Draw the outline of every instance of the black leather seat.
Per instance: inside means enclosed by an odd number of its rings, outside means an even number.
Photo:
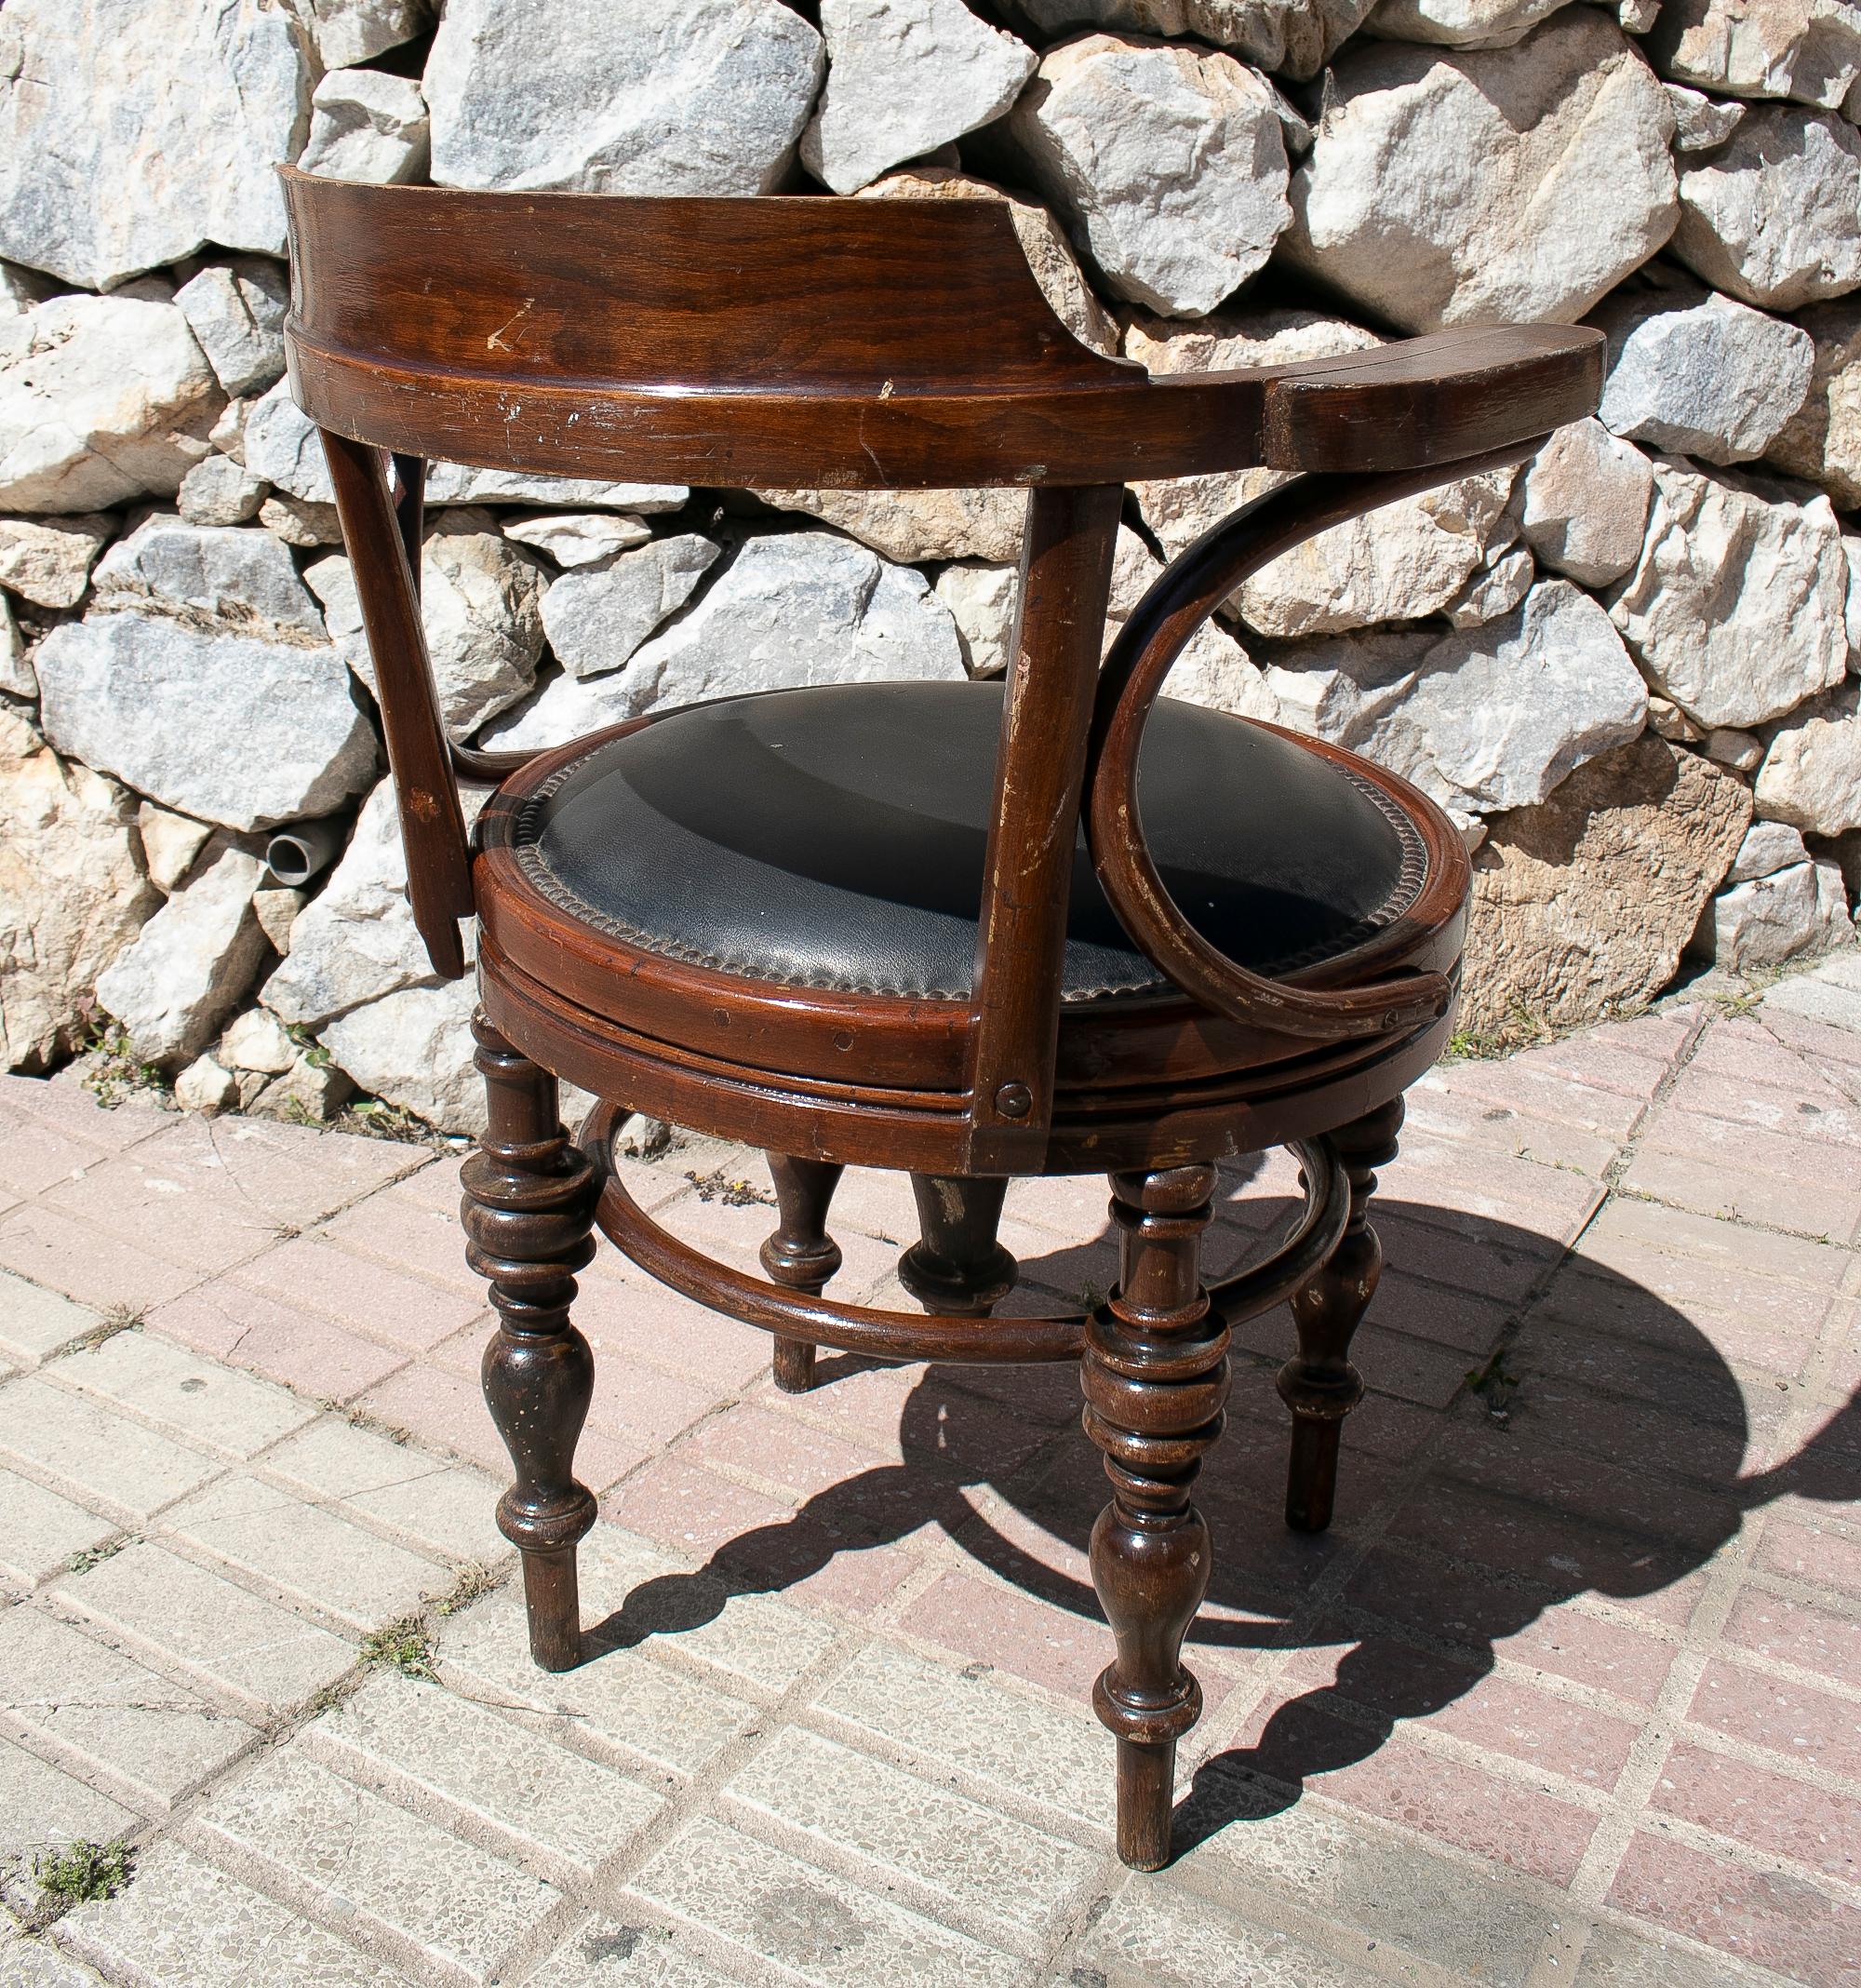
[[[793,986],[926,998],[962,998],[971,990],[1002,693],[998,683],[845,684],[776,692],[691,707],[606,745],[562,768],[527,804],[515,833],[517,859],[539,892],[569,913],[641,948],[730,974]],[[1406,910],[1425,880],[1421,840],[1403,815],[1365,783],[1294,742],[1240,719],[1166,699],[1156,706],[1140,759],[1140,800],[1146,834],[1172,896],[1206,938],[1248,969],[1279,975],[1348,950]],[[1094,879],[1081,840],[1073,874],[1064,995],[1075,1001],[1165,985],[1119,928]]]

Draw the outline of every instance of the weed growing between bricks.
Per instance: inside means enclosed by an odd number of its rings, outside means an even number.
[[[702,1175],[694,1171],[687,1171],[685,1177],[692,1186],[700,1201],[706,1203],[720,1202],[727,1207],[756,1205],[776,1206],[776,1199],[771,1191],[759,1188],[746,1179],[730,1177],[722,1167]]]
[[[131,1545],[140,1543],[141,1535],[126,1532],[72,1554],[66,1563],[67,1570],[74,1576],[86,1574]]]
[[[379,1668],[391,1668],[412,1680],[437,1681],[433,1663],[434,1649],[431,1636],[422,1619],[416,1615],[400,1618],[364,1636],[360,1648],[365,1665]]]
[[[127,1884],[133,1874],[134,1855],[127,1843],[120,1840],[106,1844],[79,1839],[58,1852],[43,1854],[34,1860],[33,1874],[39,1887],[39,1899],[28,1920],[28,1931],[40,1932],[76,1905],[114,1898]]]

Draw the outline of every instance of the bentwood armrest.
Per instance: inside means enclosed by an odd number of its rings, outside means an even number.
[[[1284,470],[1359,472],[1415,468],[1454,462],[1548,432],[1592,411],[1601,390],[1605,342],[1601,333],[1585,327],[1526,326],[1457,329],[1364,351],[1308,361],[1269,372],[1223,376],[1264,384],[1259,447],[1264,464]]]

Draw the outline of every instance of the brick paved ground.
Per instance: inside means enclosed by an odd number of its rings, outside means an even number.
[[[1179,1862],[1160,1878],[1127,1875],[1109,1855],[1110,1749],[1084,1703],[1108,1642],[1084,1582],[1084,1532],[1103,1495],[1065,1375],[878,1369],[827,1356],[828,1386],[799,1401],[771,1391],[761,1337],[701,1314],[603,1256],[579,1311],[601,1368],[583,1463],[605,1515],[582,1551],[591,1660],[557,1680],[530,1670],[510,1587],[448,1606],[509,1564],[489,1518],[501,1462],[474,1377],[488,1319],[456,1234],[454,1165],[428,1151],[248,1122],[180,1120],[131,1103],[107,1113],[69,1081],[0,1083],[0,1853],[12,1908],[38,1911],[33,1857],[65,1839],[132,1840],[134,1880],[32,1938],[0,1918],[0,1981],[27,1983],[818,1983],[1332,1984],[1467,1981],[1619,1988],[1861,1979],[1860,1830],[1861,1448],[1861,976],[1854,952],[1744,1013],[1682,1007],[1508,1059],[1445,1068],[1419,1087],[1379,1221],[1393,1267],[1358,1345],[1374,1392],[1350,1425],[1339,1523],[1322,1540],[1288,1537],[1277,1518],[1285,1435],[1270,1377],[1290,1338],[1283,1314],[1248,1329],[1229,1431],[1204,1479],[1219,1567],[1195,1654],[1210,1709],[1185,1756]],[[1018,1188],[1007,1225],[1035,1306],[1110,1279],[1099,1186]],[[755,1175],[744,1156],[694,1145],[635,1173],[635,1190],[684,1231],[747,1261],[769,1211],[701,1198],[687,1174]],[[850,1176],[837,1210],[849,1294],[890,1295],[909,1201],[893,1180]],[[1279,1160],[1224,1204],[1215,1263],[1239,1260],[1288,1205]],[[437,1647],[434,1680],[363,1659],[366,1633],[416,1610]]]

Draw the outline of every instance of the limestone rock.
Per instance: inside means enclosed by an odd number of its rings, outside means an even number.
[[[1292,180],[1292,222],[1282,242],[1282,257],[1399,326],[1419,332],[1447,325],[1525,321],[1573,322],[1666,241],[1676,220],[1672,105],[1647,65],[1613,25],[1589,7],[1567,7],[1514,49],[1446,53],[1367,40],[1347,49],[1335,67],[1331,102],[1311,154]]]
[[[355,1094],[356,1086],[347,1073],[339,1068],[319,1045],[315,1055],[301,1055],[286,1074],[265,1084],[247,1108],[250,1115],[300,1123],[327,1123]]]
[[[1442,611],[1451,626],[1464,628],[1479,626],[1510,613],[1523,600],[1536,575],[1531,552],[1520,544],[1502,549],[1489,546],[1485,561],[1457,596]]]
[[[286,544],[304,549],[342,543],[340,522],[334,504],[308,503],[274,493],[262,501],[258,515],[260,524]]]
[[[61,286],[57,280],[39,271],[0,260],[0,319],[13,317],[30,310],[59,292]]]
[[[1541,563],[1587,586],[1600,585],[1623,576],[1640,558],[1653,487],[1653,469],[1639,449],[1615,437],[1591,416],[1555,431],[1522,472],[1514,497],[1523,538]]]
[[[53,629],[37,651],[46,732],[61,752],[116,774],[166,806],[234,828],[248,830],[329,812],[367,783],[375,764],[374,731],[350,694],[348,675],[334,649],[294,620],[266,620],[265,611],[299,612],[279,574],[264,579],[265,555],[242,545],[235,559],[204,547],[195,589],[186,578],[163,579],[167,557],[127,561],[117,605]],[[218,592],[229,574],[245,593],[262,590],[259,604]],[[234,531],[226,537],[265,543],[263,533]],[[167,530],[214,535],[168,519]]]
[[[283,0],[314,42],[321,66],[328,71],[361,63],[416,36],[431,22],[432,0]]]
[[[477,991],[470,980],[409,987],[347,1013],[323,1028],[318,1040],[337,1066],[363,1090],[415,1114],[443,1132],[476,1137],[485,1127],[485,1085],[472,1059],[475,1046],[469,1028]]]
[[[612,6],[609,0],[449,0],[433,46],[423,81],[433,122],[433,175],[437,184],[661,195],[748,195],[773,192],[811,108],[825,60],[815,29],[778,0],[661,0],[653,7]]]
[[[306,129],[315,63],[302,31],[281,8],[256,0],[9,0],[0,30],[0,253],[90,289],[110,289],[127,277],[187,256],[206,244],[279,254],[285,247],[285,215],[274,166],[296,157]]]
[[[1680,215],[1671,252],[1711,286],[1755,305],[1779,311],[1842,294],[1861,284],[1861,134],[1837,115],[1779,104],[1752,107],[1723,149],[1684,163],[1679,180]]]
[[[0,706],[0,1068],[37,1070],[74,1042],[98,975],[162,903],[140,861],[134,799],[114,782],[81,764],[62,762],[24,719]]]
[[[602,562],[649,541],[651,530],[636,517],[597,512],[581,513],[542,512],[524,516],[505,516],[500,525],[505,536],[543,553],[560,568],[576,569]]]
[[[1283,72],[1301,81],[1315,76],[1346,38],[1362,23],[1376,0],[1015,0],[1016,9],[1034,30],[1048,37],[1076,27],[1105,27],[1166,38],[1191,37],[1230,49],[1263,69]]]
[[[1655,496],[1639,564],[1607,597],[1612,616],[1654,686],[1705,727],[1747,727],[1777,717],[1843,678],[1848,659],[1846,609],[1850,575],[1840,531],[1826,496],[1790,502],[1747,479],[1707,476],[1670,461],[1654,464]]]
[[[1666,986],[1743,836],[1750,800],[1740,782],[1699,757],[1646,735],[1580,768],[1543,804],[1490,820],[1488,840],[1474,857],[1474,900],[1464,974],[1460,1025],[1478,1033],[1506,1030],[1523,1014],[1545,1025],[1560,1028],[1640,1008]]]
[[[203,458],[187,472],[176,492],[177,508],[185,522],[206,526],[230,526],[248,522],[258,515],[271,488],[239,463],[216,451]]]
[[[829,66],[818,110],[800,139],[800,155],[810,172],[837,193],[849,195],[894,165],[925,154],[1006,113],[1037,63],[1036,54],[1023,43],[979,20],[958,0],[822,0],[821,18]]]
[[[1757,820],[1748,827],[1724,880],[1727,885],[1734,885],[1768,876],[1812,860],[1799,830],[1781,821]]]
[[[1591,318],[1608,336],[1608,370],[1598,415],[1616,436],[1722,464],[1760,456],[1801,406],[1809,388],[1815,350],[1810,336],[1797,327],[1691,285],[1662,285],[1617,291]]]
[[[231,1069],[279,1076],[290,1070],[298,1059],[299,1048],[274,1016],[260,1006],[245,1011],[226,1028],[219,1048],[219,1058]]]
[[[1204,624],[1190,638],[1165,678],[1164,695],[1244,717],[1279,722],[1282,714],[1262,671],[1230,633],[1212,622]],[[1138,534],[1121,524],[1118,533],[1107,611],[1105,646],[1107,651],[1147,591],[1164,569]]]
[[[1053,48],[1001,128],[1004,142],[1037,186],[1063,213],[1076,244],[1090,253],[1117,294],[1169,315],[1202,316],[1264,264],[1291,216],[1285,195],[1287,163],[1276,93],[1264,78],[1226,55],[1093,35]]]
[[[206,842],[215,833],[208,825],[144,799],[136,813],[145,866],[151,880],[164,894],[171,894],[188,875]]]
[[[1806,858],[1793,866],[1732,885],[1708,902],[1690,950],[1730,972],[1742,972],[1773,965],[1830,948],[1851,934],[1846,901],[1838,878],[1827,880],[1821,866]]]
[[[865,547],[829,532],[803,531],[746,540],[696,605],[643,644],[620,670],[585,681],[566,674],[549,679],[531,701],[485,732],[486,746],[528,747],[552,743],[648,711],[720,695],[815,683],[964,678],[957,625],[919,572],[886,562]]]
[[[1291,724],[1359,751],[1406,777],[1460,817],[1540,803],[1581,764],[1639,735],[1648,710],[1645,686],[1603,611],[1588,598],[1562,580],[1546,580],[1533,587],[1520,607],[1505,617],[1436,639],[1426,633],[1349,638],[1279,651],[1265,678]]]
[[[953,168],[921,166],[887,176],[860,190],[860,197],[997,199],[1008,205],[1011,223],[1033,276],[1054,313],[1080,343],[1107,356],[1118,353],[1118,329],[1086,281],[1065,236],[1049,209],[1038,202]]]
[[[1678,155],[1711,150],[1730,137],[1746,114],[1743,103],[1711,99],[1700,92],[1670,82],[1664,87],[1675,112],[1676,127],[1673,148]]]
[[[202,1054],[181,1072],[174,1081],[175,1103],[181,1110],[212,1117],[237,1106],[241,1090],[237,1079],[208,1054]]]
[[[84,596],[91,568],[116,528],[114,519],[101,513],[47,517],[0,517],[0,586],[40,607],[60,609],[74,606]]]
[[[1829,109],[1839,108],[1861,74],[1861,11],[1848,0],[1665,0],[1648,43],[1650,55],[1664,75],[1713,91],[1740,97],[1792,99]]]
[[[621,556],[603,568],[569,573],[554,583],[542,601],[542,622],[553,652],[571,674],[585,678],[619,668],[660,625],[685,604],[722,551],[716,542],[696,533],[660,539]]]
[[[33,514],[87,512],[175,490],[188,468],[208,451],[206,437],[224,404],[216,379],[166,284],[151,277],[112,296],[61,295],[0,325],[0,507]]]
[[[1841,507],[1861,506],[1861,300],[1844,300],[1810,306],[1799,315],[1798,324],[1814,341],[1814,354],[1809,390],[1798,411],[1768,447],[1765,459],[1778,467],[1822,486]]]
[[[231,263],[213,263],[201,270],[175,293],[175,299],[225,392],[235,398],[263,392],[281,378],[286,365],[282,325],[289,304],[288,273],[275,262],[250,256]]]
[[[294,919],[288,954],[260,989],[262,1004],[283,1021],[316,1028],[352,1009],[432,980],[432,969],[407,901],[407,870],[392,783],[384,780],[373,790],[360,811],[349,845],[320,893]],[[469,823],[483,801],[483,789],[468,787],[461,791]]]
[[[267,887],[256,892],[253,902],[254,913],[271,946],[281,955],[289,953],[295,921],[308,902],[307,893],[301,889],[286,887]]]
[[[1755,782],[1756,805],[1762,815],[1815,835],[1834,838],[1861,826],[1861,685],[1850,684],[1792,717],[1773,733]]]
[[[185,618],[188,614],[286,640],[316,643],[323,634],[320,615],[286,548],[261,530],[195,526],[158,513],[108,550],[93,575],[98,610],[132,608]]]
[[[492,530],[453,530],[444,526],[427,534],[422,557],[422,614],[443,722],[455,736],[466,736],[488,718],[515,705],[530,691],[544,641],[541,607],[545,583],[532,557]],[[305,576],[321,601],[330,638],[358,678],[374,690],[375,678],[350,561],[339,554],[318,560]]]
[[[410,79],[368,70],[337,70],[326,75],[315,89],[309,139],[297,164],[306,172],[371,183],[405,183],[425,176],[429,154],[429,118],[418,86]]]
[[[990,678],[1003,675],[1009,664],[1018,594],[1018,567],[978,560],[958,560],[945,566],[934,583],[934,592],[955,620],[966,666],[971,678]]]
[[[1763,744],[1755,733],[1734,728],[1715,728],[1707,732],[1702,746],[1707,757],[1735,772],[1754,773],[1763,756]]]
[[[513,469],[489,469],[437,463],[429,468],[424,498],[430,506],[513,504],[578,509],[591,508],[650,514],[678,509],[690,499],[690,490],[684,485],[609,483],[596,479],[553,476]]]
[[[249,987],[267,947],[250,904],[264,873],[263,854],[220,835],[208,849],[187,883],[176,891],[97,980],[98,1003],[121,1023],[136,1054],[156,1064],[195,1055],[208,1041]]]
[[[1489,538],[1500,526],[1515,472],[1502,469],[1450,484],[1398,504],[1385,506],[1321,533],[1269,564],[1238,589],[1236,598],[1242,621],[1261,634],[1283,638],[1332,633],[1390,620],[1419,618],[1445,609],[1482,564]]]
[[[1512,47],[1541,21],[1567,4],[1569,0],[1381,0],[1369,24],[1371,33],[1387,39],[1459,47],[1489,48]]]
[[[849,490],[757,489],[756,496],[780,509],[803,513],[837,527],[892,560],[904,563],[957,558],[977,558],[999,562],[1019,561],[1027,500],[1025,490],[1004,487],[976,490]]]
[[[334,492],[315,426],[291,398],[288,380],[281,379],[250,409],[241,437],[245,466],[284,495],[308,503],[328,505],[333,504]]]

